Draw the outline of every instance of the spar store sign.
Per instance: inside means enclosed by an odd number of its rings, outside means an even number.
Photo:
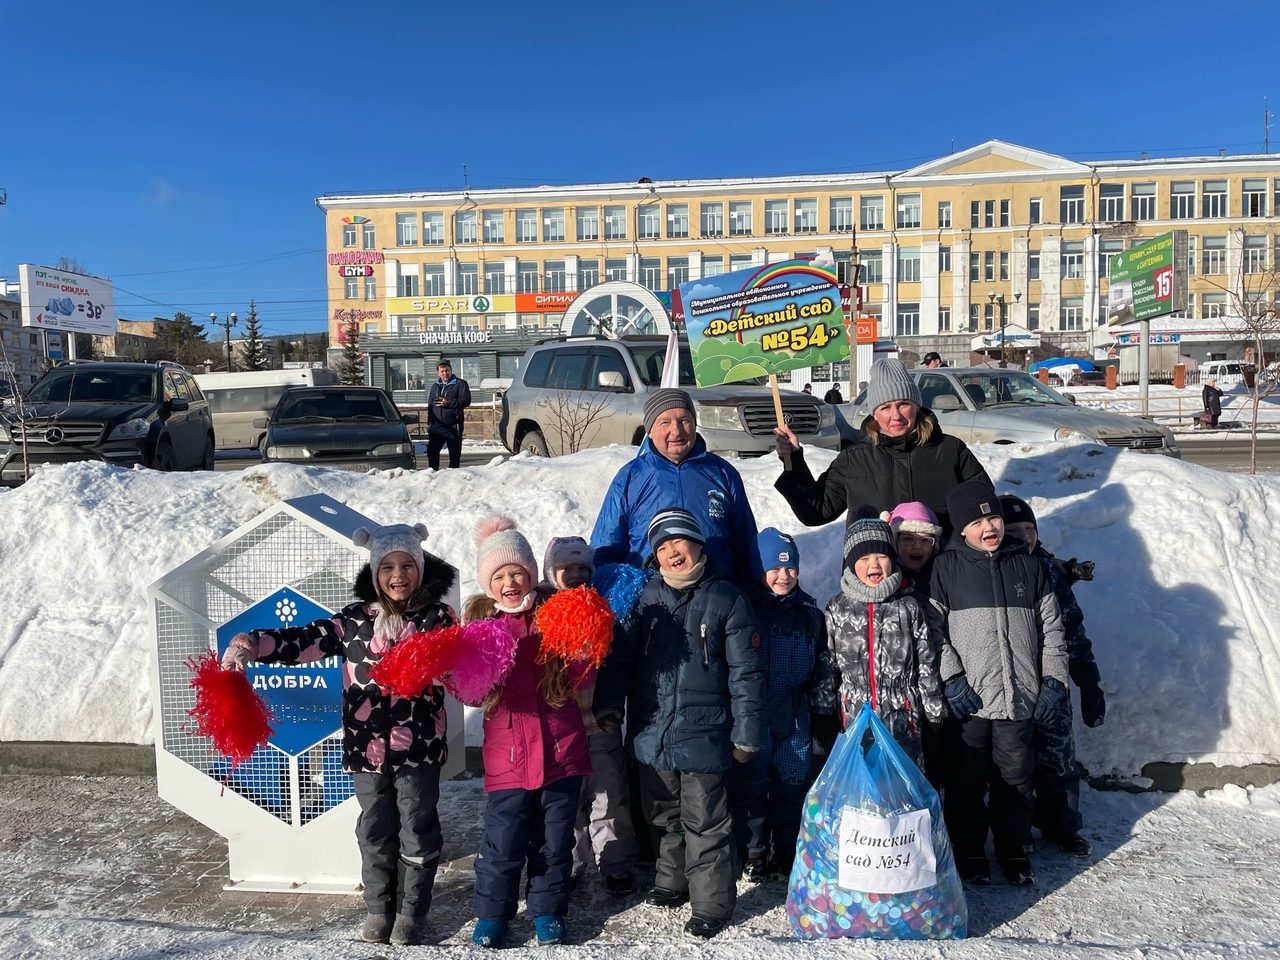
[[[565,311],[578,296],[577,292],[541,293],[428,297],[410,298],[406,297],[390,298],[386,301],[388,313],[392,315],[431,315],[509,313],[560,313]]]
[[[1188,235],[1184,229],[1161,235],[1110,258],[1109,267],[1108,321],[1113,325],[1148,320],[1186,309],[1187,289]]]

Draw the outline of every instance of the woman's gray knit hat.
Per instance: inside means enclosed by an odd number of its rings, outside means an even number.
[[[902,362],[896,359],[886,359],[874,362],[871,367],[867,392],[867,409],[873,411],[878,407],[886,403],[904,400],[912,402],[918,406],[922,405],[922,398],[918,387]]]

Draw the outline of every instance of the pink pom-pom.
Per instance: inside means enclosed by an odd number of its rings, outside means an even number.
[[[490,618],[469,623],[461,629],[462,641],[457,647],[452,667],[444,679],[446,686],[460,702],[472,706],[479,706],[491,691],[505,680],[515,662],[518,640],[502,622]]]
[[[194,675],[189,685],[196,691],[195,706],[186,712],[196,720],[195,734],[209,738],[216,751],[231,760],[232,768],[249,758],[258,747],[266,746],[274,731],[270,725],[274,718],[265,701],[255,692],[243,672],[223,669],[219,659],[212,650],[199,657],[188,659],[186,664]]]
[[[488,537],[499,532],[516,529],[516,524],[511,518],[497,514],[491,514],[482,519],[477,526],[475,537],[475,543],[479,544]]]

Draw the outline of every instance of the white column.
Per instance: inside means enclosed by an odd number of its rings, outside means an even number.
[[[628,253],[626,256],[626,276],[628,281],[635,283],[640,283],[639,272],[639,264],[640,256],[636,253]]]
[[[570,254],[565,256],[566,282],[566,290],[579,292],[579,256]]]
[[[514,293],[517,288],[518,264],[518,257],[514,256],[504,256],[504,288],[507,293]]]
[[[691,280],[695,280],[702,279],[702,259],[703,255],[701,251],[690,251],[688,255],[689,263],[689,276]]]
[[[920,244],[921,263],[920,267],[921,285],[920,320],[921,335],[933,336],[938,334],[938,310],[940,302],[940,281],[938,256],[940,241],[927,241]]]
[[[1010,305],[1009,322],[1027,327],[1027,304],[1029,299],[1028,264],[1029,240],[1025,235],[1012,237],[1011,274],[1012,291],[1022,293],[1022,299]]]
[[[895,335],[898,294],[897,286],[898,278],[897,243],[887,242],[882,245],[883,270],[885,293],[879,336],[884,339],[893,339]]]
[[[952,322],[953,332],[969,335],[969,313],[971,290],[969,267],[969,260],[971,245],[968,240],[957,240],[952,245]]]
[[[458,265],[457,257],[446,257],[443,262],[444,273],[443,278],[445,295],[450,296],[457,295],[458,291],[457,287]],[[417,271],[417,267],[415,265],[412,270]]]
[[[761,247],[757,247],[752,249],[751,253],[753,266],[763,266],[770,262],[767,248]]]
[[[1041,279],[1041,328],[1047,330],[1060,330],[1061,272],[1061,238],[1056,236],[1044,236],[1041,245],[1040,269]]]

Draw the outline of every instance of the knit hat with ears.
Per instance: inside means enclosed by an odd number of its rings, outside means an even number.
[[[424,524],[418,523],[412,526],[401,524],[378,527],[371,531],[363,526],[354,531],[351,541],[357,546],[367,546],[370,552],[369,564],[376,580],[378,566],[388,554],[399,551],[409,554],[413,558],[421,578],[424,572],[424,554],[421,542],[428,538],[428,529]]]
[[[543,572],[548,581],[554,582],[556,572],[571,563],[581,563],[587,566],[590,574],[594,576],[595,568],[593,560],[594,552],[589,543],[581,537],[553,537],[547,547],[544,557]]]
[[[881,514],[881,518],[889,523],[894,533],[911,533],[926,536],[940,537],[942,530],[935,514],[922,502],[914,501],[900,504],[891,510]]]
[[[477,578],[482,591],[492,599],[496,599],[491,592],[490,582],[495,572],[504,565],[515,564],[524,567],[529,576],[530,590],[538,579],[536,560],[530,545],[526,538],[516,530],[515,522],[511,518],[500,515],[488,515],[478,525],[475,538],[477,546]]]

